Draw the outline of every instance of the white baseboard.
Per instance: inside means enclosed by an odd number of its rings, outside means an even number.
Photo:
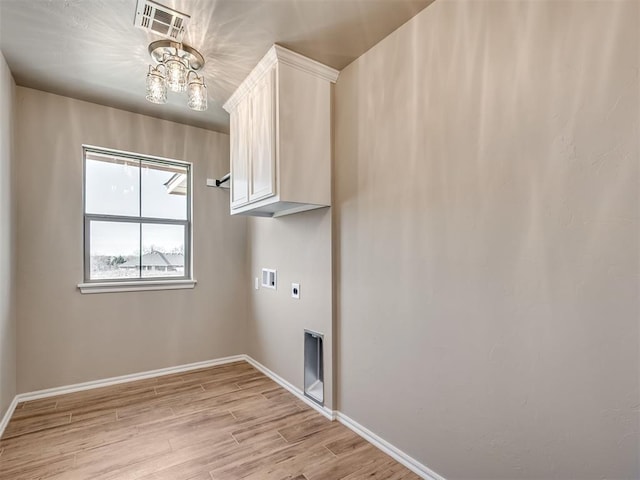
[[[0,438],[1,438],[7,425],[8,425],[10,419],[14,412],[17,405],[19,401],[17,396],[15,396],[12,401],[0,422]]]
[[[194,370],[240,361],[247,361],[246,355],[237,355],[227,357],[177,366],[153,370],[149,371],[92,381],[40,390],[32,392],[17,394],[7,410],[0,423],[0,438],[1,438],[18,403],[81,391],[124,383],[166,375]]]
[[[337,412],[337,420],[344,425],[378,448],[415,473],[425,480],[446,480],[442,476],[433,471],[413,458],[352,419],[341,412]]]
[[[304,396],[302,391],[249,356],[245,355],[246,361],[287,390],[302,400],[330,420],[337,420],[344,425],[412,471],[425,480],[445,480],[444,478],[388,442],[342,413],[319,405]]]
[[[275,373],[246,354],[245,357],[246,361],[294,395],[327,418],[332,421],[336,419],[336,412],[325,406],[321,406],[305,396],[302,391]]]
[[[243,354],[217,359],[121,376],[30,392],[16,395],[0,422],[0,439],[18,403],[118,384],[156,377],[169,374],[178,373],[240,361],[246,361],[257,369],[324,416],[332,421],[337,419],[341,423],[390,456],[425,480],[445,480],[444,478],[363,426],[342,413],[317,404],[305,396],[301,390],[249,356]]]
[[[18,402],[29,401],[86,390],[114,385],[124,383],[171,374],[184,372],[219,365],[246,360],[244,355],[238,355],[212,360],[199,362],[138,373],[69,385],[20,394],[16,396]]]

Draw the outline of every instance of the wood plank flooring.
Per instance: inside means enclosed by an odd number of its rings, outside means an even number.
[[[220,366],[22,403],[18,405],[0,441],[0,480],[109,480],[114,479],[135,480],[340,480],[370,479],[381,480],[420,479],[416,475],[339,423],[329,421],[247,363],[239,362]]]

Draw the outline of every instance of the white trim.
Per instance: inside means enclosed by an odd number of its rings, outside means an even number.
[[[415,473],[425,480],[445,480],[445,478],[433,471],[393,445],[341,412],[337,412],[337,420],[344,425],[378,448]]]
[[[171,374],[178,373],[230,363],[245,360],[245,355],[238,355],[228,357],[182,365],[115,377],[47,389],[26,393],[18,394],[17,398],[19,402],[28,401],[87,390],[156,377]]]
[[[276,44],[272,47],[275,51],[278,62],[282,63],[320,78],[331,83],[336,83],[338,77],[340,72],[337,70],[312,59],[306,57],[300,54]]]
[[[147,281],[104,282],[84,283],[77,284],[82,294],[89,294],[115,292],[126,292],[143,291],[164,290],[187,289],[193,289],[198,281],[195,280],[151,280]]]
[[[317,404],[305,396],[302,391],[266,367],[247,355],[244,355],[246,361],[294,395],[316,410],[330,420],[337,420],[348,428],[391,457],[425,480],[446,480],[445,478],[433,471],[393,445],[380,437],[341,412]]]
[[[327,418],[332,421],[336,419],[336,412],[325,406],[321,406],[305,396],[302,391],[272,371],[249,356],[245,355],[246,361],[294,395]]]
[[[109,158],[117,157],[126,158],[137,160],[144,160],[157,161],[161,163],[180,164],[186,167],[193,168],[193,163],[188,161],[168,157],[164,157],[121,150],[86,144],[82,144],[83,150],[92,152],[92,154]]]
[[[0,438],[1,438],[8,423],[15,410],[18,403],[87,390],[156,377],[169,374],[178,373],[240,361],[247,361],[246,355],[236,355],[212,360],[204,361],[159,369],[143,372],[104,379],[57,387],[19,394],[15,396],[7,411],[0,422]]]
[[[230,113],[231,113],[247,94],[253,90],[253,89],[260,80],[270,69],[275,67],[277,61],[277,57],[275,53],[275,49],[272,47],[267,52],[236,90],[223,105],[223,109]]]
[[[270,378],[311,407],[330,420],[337,420],[344,425],[418,475],[425,480],[446,480],[446,479],[368,429],[341,412],[321,406],[304,396],[303,392],[292,384],[246,354],[242,354],[222,358],[143,372],[48,389],[19,394],[15,396],[7,411],[0,422],[0,439],[18,403],[28,401],[123,383],[204,368],[240,361],[245,361]]]
[[[255,86],[266,73],[278,63],[284,64],[332,83],[336,82],[339,75],[339,71],[302,55],[287,49],[279,45],[274,44],[224,104],[223,109],[230,113],[237,105]]]
[[[13,399],[7,410],[2,418],[0,422],[0,438],[2,438],[3,433],[11,418],[19,401],[17,394]]]

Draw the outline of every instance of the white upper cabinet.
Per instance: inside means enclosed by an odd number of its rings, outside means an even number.
[[[225,104],[224,108],[230,113],[231,187],[231,213],[260,216],[279,216],[331,205],[331,84],[336,81],[339,72],[275,44]]]
[[[252,150],[250,155],[249,194],[249,201],[253,202],[276,194],[275,183],[275,120],[275,68],[271,68],[260,80],[256,85],[252,96],[252,127],[253,135],[251,143]]]
[[[249,145],[248,140],[251,134],[250,109],[249,98],[245,97],[230,114],[230,155],[231,169],[234,173],[231,183],[231,208],[236,208],[246,204],[248,201],[248,181],[249,175],[247,162]]]

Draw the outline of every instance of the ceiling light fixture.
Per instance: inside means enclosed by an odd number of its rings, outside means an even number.
[[[188,45],[168,40],[158,40],[150,44],[148,48],[149,53],[156,66],[150,65],[146,83],[146,99],[152,103],[163,104],[167,102],[167,90],[169,89],[175,92],[187,92],[189,108],[198,111],[203,111],[207,109],[207,88],[203,77],[197,74],[203,67],[205,63],[204,57],[195,49]]]

